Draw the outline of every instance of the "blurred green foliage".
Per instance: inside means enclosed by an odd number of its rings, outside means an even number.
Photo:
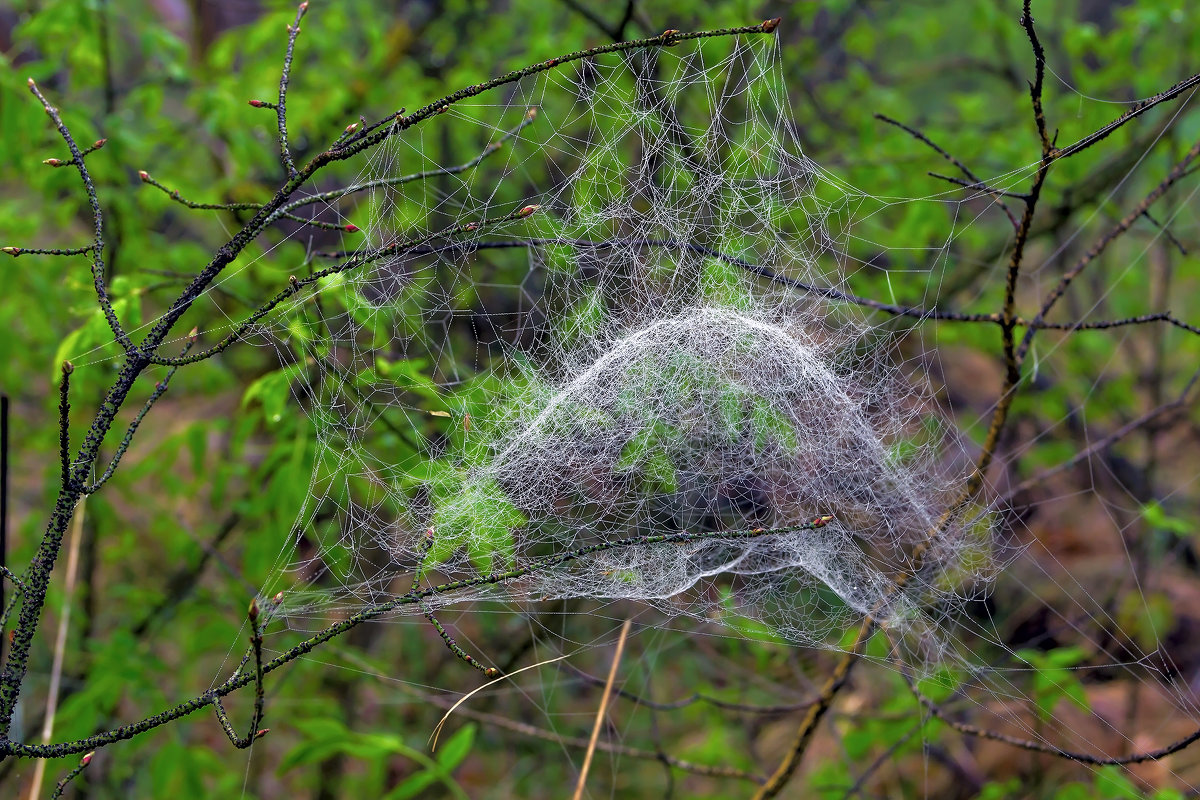
[[[80,142],[109,140],[88,162],[105,209],[112,294],[129,329],[155,317],[247,214],[186,210],[136,177],[142,168],[186,197],[205,202],[260,202],[280,183],[274,115],[247,107],[246,99],[274,99],[291,4],[266,2],[242,24],[217,30],[164,17],[165,2],[46,0],[8,5],[9,42],[0,77],[0,245],[71,248],[87,241],[91,220],[74,171],[41,164],[64,149],[24,82],[36,78]],[[1012,0],[933,3],[806,2],[765,7],[743,0],[645,2],[624,31],[628,36],[751,23],[777,13],[797,128],[810,155],[834,177],[864,190],[847,255],[856,293],[888,302],[935,302],[968,312],[998,309],[1011,228],[994,207],[926,174],[953,171],[938,155],[872,115],[882,113],[918,127],[984,176],[1027,175],[1040,153],[1026,98],[1033,64]],[[73,739],[135,719],[200,692],[227,670],[247,601],[276,571],[279,542],[304,504],[317,457],[312,427],[292,391],[296,377],[266,348],[240,346],[175,378],[113,482],[87,504],[84,584],[54,739]],[[441,712],[422,687],[470,688],[474,675],[448,655],[427,626],[378,625],[269,680],[267,718],[273,732],[246,755],[229,747],[210,717],[189,719],[103,751],[72,790],[89,797],[561,797],[574,779],[577,752],[499,727],[466,723],[429,756],[423,735]],[[606,40],[606,34],[567,5],[543,0],[314,3],[297,48],[289,98],[291,138],[301,161],[362,115],[372,119],[531,62]],[[14,400],[13,566],[30,558],[58,486],[53,384],[63,357],[74,360],[72,435],[77,442],[113,375],[116,356],[83,260],[23,256],[0,265],[0,388]],[[1128,4],[1063,0],[1033,7],[1049,56],[1047,115],[1061,143],[1071,142],[1200,67],[1200,17],[1183,1]],[[1023,453],[1014,480],[1070,458],[1081,447],[1077,423],[1112,429],[1177,394],[1196,359],[1183,331],[1159,329],[1117,335],[1042,335],[1012,422]],[[1120,769],[1049,771],[1020,756],[975,785],[927,774],[943,768],[926,755],[960,740],[940,723],[926,720],[898,677],[881,668],[864,696],[880,701],[832,720],[834,746],[817,749],[798,784],[821,797],[842,797],[867,765],[891,748],[896,767],[878,773],[889,797],[953,788],[950,797],[1180,797]],[[1163,107],[1056,169],[1042,203],[1020,302],[1026,311],[1095,236],[1145,194],[1200,134],[1200,114],[1186,102]],[[666,630],[644,639],[627,691],[673,697],[695,692],[756,704],[797,702],[828,667],[828,655],[791,651],[770,636],[697,642]],[[1144,219],[1069,298],[1067,317],[1122,318],[1168,307],[1194,323],[1200,294],[1193,256],[1180,257]],[[767,772],[794,718],[745,716],[697,702],[668,714],[625,706],[619,741],[702,763]],[[304,262],[306,239],[280,230],[253,243],[213,296],[218,312],[236,318],[276,291]],[[1015,687],[1048,722],[1062,701],[1088,708],[1086,676],[1071,669],[1107,655],[1046,636],[1018,653],[1033,669]],[[1195,534],[1194,461],[1181,456],[1134,501],[1152,530],[1145,556],[1162,559]],[[613,760],[591,778],[594,795],[746,797],[750,783],[672,772],[651,760]],[[997,331],[989,325],[925,325],[911,332],[950,361],[996,370]],[[481,532],[478,519],[497,520],[495,486],[445,487],[459,494],[455,525],[485,541],[471,553],[483,572],[504,543],[507,522]],[[1177,623],[1165,594],[1116,598],[1113,619],[1144,650],[1154,649]],[[567,736],[584,735],[596,695],[571,682],[560,698],[552,675],[536,686],[540,725]],[[468,638],[501,654],[536,627],[504,614],[479,614],[459,621]],[[431,411],[446,404],[417,361],[382,362],[355,381],[401,383]],[[50,660],[48,626],[42,628],[15,738],[35,739]],[[480,142],[450,133],[414,158],[413,167],[461,162],[478,152]],[[946,401],[979,440],[987,400],[947,378]],[[1195,205],[1166,223],[1191,254],[1200,243]],[[671,483],[674,468],[631,451],[627,461],[647,480]],[[28,765],[0,765],[0,785],[15,795]],[[530,706],[492,699],[492,713],[518,721]],[[148,373],[123,418],[128,420],[165,370]],[[579,2],[613,25],[625,4]],[[705,279],[716,297],[730,291],[717,262]],[[1141,441],[1122,455],[1144,466],[1155,446]],[[516,258],[490,279],[498,284],[520,280]],[[467,408],[482,388],[469,382],[453,399]],[[487,304],[485,292],[463,286],[462,304]],[[595,306],[572,310],[583,333]],[[349,164],[333,177],[352,180],[362,165]],[[66,758],[49,766],[54,777],[75,763]],[[100,46],[101,16],[107,15],[108,48]]]

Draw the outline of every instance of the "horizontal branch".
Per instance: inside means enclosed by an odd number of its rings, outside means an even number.
[[[371,606],[327,627],[261,666],[262,675],[266,675],[302,657],[326,642],[338,637],[366,622],[386,616],[406,606],[417,604],[430,597],[452,594],[486,586],[496,586],[604,552],[631,548],[702,542],[724,542],[751,539],[819,529],[833,521],[834,516],[824,515],[805,523],[775,528],[693,533],[686,532],[648,536],[633,536],[583,547],[561,554],[538,559],[523,567],[479,577],[454,581],[411,592],[387,602]],[[32,744],[0,740],[0,754],[31,758],[56,758],[83,752],[137,736],[212,705],[218,700],[254,682],[258,670],[253,674],[243,672],[233,675],[223,683],[192,699],[137,722],[78,740],[53,744]]]
[[[268,218],[270,222],[280,215],[308,205],[331,202],[346,196],[370,189],[401,185],[430,179],[435,177],[459,174],[477,166],[500,149],[504,143],[513,138],[536,119],[537,113],[536,108],[530,108],[519,124],[504,132],[500,138],[488,144],[478,155],[466,162],[457,165],[398,176],[369,180],[338,189],[307,196],[285,203],[276,214]]]
[[[156,180],[147,171],[143,170],[138,173],[141,181],[162,191],[172,200],[190,209],[197,210],[210,210],[233,211],[243,210],[258,211],[263,208],[263,204],[250,202],[208,203],[192,201],[182,196],[178,190],[172,190]],[[285,219],[309,226],[331,230],[354,232],[360,229],[351,224],[327,222],[306,218],[279,210],[265,220],[262,226],[281,219]]]
[[[1071,156],[1099,142],[1130,121],[1156,106],[1174,98],[1186,91],[1200,86],[1200,72],[1183,80],[1165,91],[1137,103],[1115,120],[1094,132],[1067,146],[1053,150],[1050,155],[1055,160]]]
[[[858,305],[895,316],[937,321],[1002,324],[1002,315],[998,313],[971,313],[883,303],[872,299],[828,287],[822,287],[778,273],[771,269],[696,243],[679,240],[655,239],[624,239],[596,240],[546,237],[536,238],[471,242],[466,248],[475,250],[530,248],[555,245],[600,250],[630,247],[679,249],[698,253],[738,267],[772,282],[829,299]],[[1200,335],[1200,328],[1177,318],[1169,312],[1156,312],[1134,317],[1110,320],[1055,322],[1035,322],[1019,316],[1014,318],[1013,326],[1073,332],[1079,330],[1096,330],[1157,322],[1163,322]],[[407,251],[407,255],[414,257],[439,254],[446,251],[462,252],[463,244],[421,245]],[[348,252],[317,252],[318,257],[342,258],[354,255]]]
[[[154,355],[148,356],[148,362],[159,365],[176,366],[203,361],[220,353],[242,338],[258,322],[284,301],[326,277],[351,271],[384,257],[403,256],[414,248],[436,238],[452,236],[481,229],[493,225],[526,217],[538,210],[538,206],[528,206],[497,218],[480,220],[425,234],[417,238],[397,242],[354,256],[344,263],[317,271],[302,279],[292,278],[287,286],[234,327],[233,331],[217,344],[199,353],[189,356],[165,357]]]

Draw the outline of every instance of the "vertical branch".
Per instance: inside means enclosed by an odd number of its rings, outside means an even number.
[[[262,629],[259,624],[260,609],[256,597],[248,607],[247,618],[251,627],[251,646],[254,663],[253,681],[255,688],[254,710],[248,733],[245,737],[238,736],[224,709],[219,696],[214,696],[212,701],[218,719],[225,733],[235,747],[239,749],[248,748],[254,741],[267,733],[269,729],[263,729],[259,727],[263,718],[265,700],[263,684],[264,670],[262,658]]]
[[[1017,227],[1006,274],[1003,304],[1000,316],[1005,377],[979,456],[957,499],[950,505],[923,541],[914,547],[911,555],[912,567],[894,576],[894,592],[900,592],[920,570],[926,553],[946,527],[982,490],[987,471],[993,459],[1021,378],[1021,363],[1017,353],[1014,331],[1018,318],[1016,312],[1016,290],[1037,204],[1056,152],[1047,134],[1042,102],[1045,61],[1044,51],[1037,37],[1030,11],[1030,0],[1025,0],[1021,22],[1031,43],[1035,61],[1035,79],[1030,85],[1030,97],[1042,150],[1042,155],[1029,192],[1022,197],[1025,207]],[[874,630],[875,620],[869,615],[865,620],[853,647],[843,655],[822,687],[817,700],[803,719],[790,749],[771,777],[755,796],[756,800],[776,797],[791,779],[820,720],[829,709]]]
[[[1036,125],[1044,156],[1049,156],[1053,150],[1053,145],[1048,136],[1042,102],[1045,68],[1045,53],[1036,32],[1031,12],[1031,0],[1023,0],[1023,11],[1020,22],[1026,33],[1031,45],[1035,61],[1035,80],[1029,84],[1032,107]]]
[[[623,625],[618,639],[607,679],[595,720],[585,757],[573,796],[574,800],[581,800],[600,731],[606,716],[607,707],[612,694],[613,687],[625,644],[631,625],[631,619],[627,618]]]
[[[788,783],[797,769],[818,724],[830,707],[837,694],[845,684],[854,665],[874,630],[874,620],[868,617],[863,624],[853,647],[843,654],[819,691],[817,699],[809,708],[785,756],[769,779],[754,795],[754,800],[765,800],[776,797]]]
[[[70,480],[71,459],[70,454],[70,434],[69,430],[70,418],[69,380],[74,368],[70,361],[64,361],[61,367],[58,414],[59,418],[59,450],[61,481],[61,487],[65,490]]]
[[[279,85],[278,100],[276,107],[279,135],[281,161],[288,179],[296,177],[298,173],[296,169],[289,149],[286,116],[286,97],[295,43],[300,31],[300,23],[307,10],[308,2],[306,0],[298,6],[294,22],[288,26],[288,41]]]
[[[92,211],[93,221],[93,238],[91,250],[93,283],[96,291],[98,303],[116,339],[127,352],[133,350],[134,346],[122,326],[114,310],[107,290],[104,259],[103,217],[96,190],[84,160],[84,155],[63,122],[57,108],[51,105],[30,77],[27,82],[30,91],[40,102],[66,144],[72,157],[68,163],[74,165],[79,173]],[[52,159],[47,162],[54,166],[62,166],[62,162]],[[100,140],[92,149],[103,145],[104,140]]]

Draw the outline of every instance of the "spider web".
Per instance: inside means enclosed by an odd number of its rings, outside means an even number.
[[[877,197],[848,185],[806,157],[792,119],[776,43],[748,38],[597,58],[562,66],[463,104],[371,151],[350,195],[331,209],[364,230],[363,266],[328,278],[263,321],[254,340],[279,352],[283,375],[315,430],[318,465],[264,597],[285,593],[274,613],[299,630],[435,585],[461,580],[471,585],[395,608],[396,615],[436,613],[451,630],[473,615],[517,616],[536,637],[539,657],[606,643],[625,616],[646,620],[640,645],[648,673],[695,637],[727,644],[744,637],[837,651],[868,614],[881,623],[890,648],[870,653],[877,668],[945,682],[976,723],[1054,746],[1110,754],[1165,744],[1200,720],[1186,652],[1164,639],[1174,611],[1191,603],[1194,578],[1167,586],[1147,574],[1146,559],[1188,555],[1168,511],[1195,502],[1195,473],[1183,444],[1162,447],[1170,488],[1152,499],[1115,458],[1073,458],[1111,428],[1116,389],[1136,378],[1126,361],[1144,355],[1144,335],[1130,327],[1099,349],[1081,336],[1042,334],[1031,356],[1030,406],[1052,385],[1083,386],[1057,412],[1021,418],[1030,427],[1004,444],[982,500],[946,523],[942,516],[960,494],[997,395],[961,350],[977,342],[929,321],[911,325],[853,301],[852,285],[881,285],[877,303],[901,304],[889,280],[904,269],[924,278],[924,308],[935,308],[956,281],[955,244],[996,210],[994,199],[952,191],[927,196]],[[1158,232],[1130,246],[1120,271],[1076,300],[1070,318],[1104,318],[1113,293],[1140,290],[1137,272],[1170,229],[1184,238],[1195,230],[1194,196],[1161,208]],[[897,215],[936,206],[948,231],[943,241],[914,248],[890,235]],[[511,691],[553,722],[560,687],[588,684],[564,668]],[[1046,252],[1027,271],[1033,303],[1058,279],[1058,253]],[[999,263],[968,265],[980,279],[973,301],[1004,282]],[[714,670],[753,685],[754,671],[722,650]],[[989,186],[1019,191],[1037,166],[986,177]],[[1030,470],[1016,464],[1064,442],[1053,461],[1071,469]],[[1193,772],[1159,764],[1152,780],[1195,788]],[[1142,704],[1161,717],[1152,739],[1130,735]],[[587,547],[641,539],[546,566],[545,559]],[[1045,654],[1078,642],[1079,659],[1046,664]],[[492,642],[459,638],[486,661]],[[1031,638],[1005,627],[1033,621],[1042,631]],[[633,716],[612,738],[639,738]],[[1045,527],[1073,541],[1044,541]],[[1082,674],[1090,691],[1070,694]],[[695,540],[653,543],[686,532]],[[479,582],[507,570],[518,578]],[[1134,541],[1143,530],[1158,551]],[[476,154],[454,164],[447,153]]]
[[[853,211],[863,198],[806,159],[790,127],[776,48],[741,41],[590,60],[516,83],[501,100],[454,108],[415,141],[399,136],[375,152],[359,179],[370,199],[353,213],[366,238],[358,257],[399,246],[400,252],[326,280],[316,297],[263,333],[305,345],[294,371],[317,436],[319,468],[294,532],[308,552],[291,570],[321,573],[319,591],[288,590],[290,614],[383,603],[422,585],[521,571],[519,578],[477,583],[404,608],[412,613],[479,599],[526,601],[583,598],[641,600],[671,615],[765,623],[773,636],[797,643],[831,645],[868,614],[932,654],[941,649],[940,621],[992,568],[986,512],[942,521],[964,464],[920,377],[905,372],[891,335],[872,329],[844,296],[847,263],[839,257]],[[432,161],[430,143],[453,133],[480,141],[478,163],[450,171]],[[706,533],[694,542],[611,547],[612,542]],[[535,569],[544,559],[599,545],[600,552]]]

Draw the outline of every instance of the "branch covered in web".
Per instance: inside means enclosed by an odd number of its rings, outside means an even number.
[[[302,279],[291,278],[289,285],[235,326],[233,331],[217,344],[199,353],[188,356],[169,357],[153,356],[148,357],[150,363],[169,366],[176,366],[203,361],[223,351],[246,335],[254,326],[282,302],[327,277],[351,271],[381,258],[406,255],[414,248],[436,238],[449,237],[471,232],[504,222],[525,218],[537,211],[537,206],[526,206],[501,217],[462,224],[445,230],[432,232],[412,239],[399,241],[358,255],[341,264],[322,269]]]
[[[821,529],[835,519],[827,514],[802,524],[777,528],[638,536],[595,544],[539,559],[525,566],[474,578],[448,582],[409,593],[384,603],[371,606],[327,627],[249,673],[239,672],[201,695],[137,722],[78,740],[54,744],[27,744],[9,740],[0,741],[0,754],[32,758],[56,758],[89,751],[119,741],[127,740],[203,709],[238,690],[261,681],[261,677],[293,662],[325,643],[339,637],[366,622],[386,616],[402,608],[440,595],[452,595],[479,587],[499,585],[607,552],[631,548],[660,547],[707,542],[739,541]]]

